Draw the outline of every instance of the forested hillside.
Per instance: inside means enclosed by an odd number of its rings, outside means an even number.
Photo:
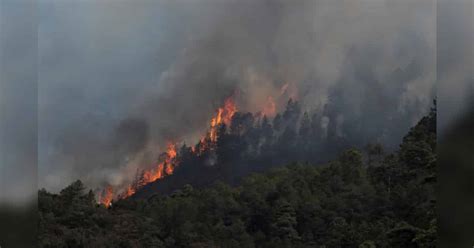
[[[198,187],[208,186],[217,180],[233,185],[238,185],[243,177],[251,173],[265,171],[271,168],[285,165],[296,162],[317,165],[336,158],[339,153],[352,147],[363,147],[368,143],[382,140],[389,133],[386,129],[391,127],[380,126],[374,122],[370,132],[366,131],[366,120],[342,121],[338,123],[336,114],[327,106],[323,113],[303,111],[299,102],[289,99],[284,110],[272,118],[268,118],[261,113],[256,113],[233,111],[228,116],[224,116],[228,121],[217,124],[195,145],[184,144],[175,150],[176,156],[167,163],[163,164],[162,174],[158,180],[150,180],[146,171],[138,172],[132,186],[135,198],[147,198],[156,193],[168,194],[188,184]],[[406,121],[394,120],[394,124],[399,122],[397,130],[405,130]],[[396,149],[394,145],[383,148],[392,151]],[[172,168],[172,175],[166,172],[168,167]],[[403,134],[398,135],[400,141]],[[164,152],[163,157],[169,156]],[[230,103],[232,108],[232,97]]]
[[[188,184],[170,194],[158,194],[141,198],[130,198],[116,202],[109,208],[97,204],[93,192],[84,190],[86,186],[78,180],[56,195],[43,190],[39,190],[39,247],[247,247],[420,247],[435,247],[437,226],[436,209],[436,110],[432,109],[429,115],[425,117],[406,135],[397,151],[388,153],[379,145],[370,145],[362,149],[349,149],[343,152],[334,160],[325,164],[293,163],[287,161],[303,159],[289,157],[283,161],[289,165],[256,174],[248,175],[236,185],[217,182],[207,187],[194,187]],[[292,149],[301,150],[295,142]],[[283,151],[271,151],[282,156]]]

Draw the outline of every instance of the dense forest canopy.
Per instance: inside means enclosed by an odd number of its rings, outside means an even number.
[[[290,98],[283,111],[270,118],[260,112],[256,113],[234,111],[228,117],[228,121],[220,123],[209,130],[208,135],[203,137],[196,145],[184,145],[174,148],[172,158],[165,152],[157,160],[161,170],[155,178],[151,178],[148,170],[138,171],[133,183],[128,187],[130,192],[126,195],[136,197],[147,197],[158,192],[169,193],[187,184],[191,184],[196,187],[208,185],[217,179],[233,185],[237,184],[243,176],[253,172],[263,171],[269,168],[295,162],[314,164],[320,164],[336,157],[342,151],[354,147],[363,147],[367,140],[360,137],[365,125],[363,121],[343,122],[334,122],[335,117],[327,118],[328,113],[304,111],[299,102]],[[382,128],[376,126],[372,134],[366,134],[374,143],[375,148],[381,145],[376,141],[383,138]],[[394,147],[385,147],[388,151],[392,151]],[[166,163],[160,162],[164,156]]]
[[[43,190],[39,190],[40,247],[273,247],[435,247],[437,226],[435,189],[436,185],[436,111],[434,107],[404,138],[398,150],[386,153],[381,145],[369,145],[363,149],[347,149],[332,161],[318,166],[293,156],[288,150],[304,151],[303,138],[312,135],[303,135],[279,151],[277,141],[267,153],[287,158],[281,161],[289,164],[260,173],[247,175],[237,184],[225,177],[209,186],[186,184],[169,194],[151,194],[151,189],[140,197],[133,197],[113,203],[109,209],[97,204],[92,191],[87,192],[81,181],[76,181],[56,195]],[[226,147],[240,130],[231,128],[230,133],[221,136],[219,152],[233,158],[235,146]],[[282,136],[289,140],[306,130],[302,120],[298,133],[282,130]],[[233,170],[237,167],[221,167],[218,171]]]

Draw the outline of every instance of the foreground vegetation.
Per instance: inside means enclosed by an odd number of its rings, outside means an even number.
[[[247,176],[236,188],[220,182],[210,187],[195,189],[189,184],[169,195],[158,195],[145,199],[129,199],[114,203],[110,209],[97,205],[93,193],[84,191],[84,186],[79,180],[55,195],[43,190],[39,191],[39,247],[241,247],[435,247],[437,226],[435,189],[436,183],[436,111],[432,110],[430,114],[419,122],[405,137],[398,151],[386,155],[380,145],[369,145],[364,152],[354,149],[343,152],[338,159],[324,165],[316,166],[298,163],[274,169],[264,173]]]

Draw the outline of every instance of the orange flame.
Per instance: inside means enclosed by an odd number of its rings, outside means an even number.
[[[230,97],[225,100],[224,106],[225,114],[223,117],[223,122],[227,125],[229,126],[231,122],[232,118],[237,111],[237,108],[234,101],[233,102],[233,98]]]
[[[139,189],[149,183],[153,182],[162,178],[167,175],[171,175],[173,172],[175,167],[177,154],[176,146],[173,142],[168,142],[166,151],[160,160],[162,160],[154,168],[147,170],[143,171],[140,178],[132,184],[127,186],[126,190],[118,197],[122,199],[132,196]]]
[[[223,107],[219,108],[218,108],[216,116],[211,119],[210,126],[209,137],[211,142],[216,142],[217,140],[217,134],[218,126],[223,123],[229,126],[231,122],[232,118],[237,111],[237,108],[234,101],[232,97],[230,97],[225,100],[224,105]]]
[[[126,190],[124,190],[117,198],[123,199],[132,196],[139,189],[145,185],[160,179],[168,175],[173,174],[174,170],[178,163],[178,161],[176,161],[177,153],[176,145],[172,142],[168,142],[166,151],[160,158],[160,162],[153,168],[142,172],[140,177],[132,184],[127,186]],[[233,99],[230,97],[225,100],[223,107],[218,108],[215,116],[211,119],[209,131],[206,136],[202,137],[199,143],[199,150],[196,146],[192,148],[193,153],[201,153],[206,150],[211,149],[217,140],[217,132],[220,125],[223,124],[230,125],[232,118],[237,111],[237,108]],[[110,205],[113,198],[113,192],[111,187],[108,187],[105,199],[100,198],[99,202],[107,206]]]
[[[164,161],[161,161],[154,170],[155,171],[145,171],[143,175],[143,179],[141,183],[142,185],[147,184],[162,178],[166,175],[170,175],[173,173],[174,169],[174,161],[177,155],[176,146],[176,145],[170,142],[169,142],[167,146],[167,150],[165,154]]]
[[[175,144],[169,142],[167,146],[167,152],[166,152],[168,156],[169,160],[171,160],[175,158],[176,158],[177,155],[176,146]]]
[[[176,147],[175,144],[171,143],[168,143],[167,153],[166,151],[167,156],[164,163],[163,167],[165,167],[166,169],[165,171],[167,175],[171,175],[173,173],[175,165],[173,162],[177,155]],[[166,164],[166,167],[165,166]]]
[[[105,205],[107,208],[110,207],[113,199],[113,190],[111,186],[107,186],[104,191],[99,194],[99,203]]]
[[[126,188],[128,189],[126,190],[123,197],[121,198],[126,198],[132,196],[136,192],[134,188],[130,185]]]

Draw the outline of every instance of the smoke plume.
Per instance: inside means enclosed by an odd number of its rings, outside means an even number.
[[[427,111],[434,97],[436,33],[435,1],[319,1],[311,0],[289,1],[269,1],[204,0],[198,1],[68,2],[42,2],[40,10],[42,19],[39,36],[40,62],[39,110],[40,140],[40,185],[55,191],[78,177],[92,187],[108,184],[119,185],[131,180],[137,169],[150,163],[164,148],[167,141],[195,143],[208,125],[210,118],[227,97],[233,95],[240,111],[262,111],[269,97],[275,99],[277,110],[282,110],[289,96],[298,100],[305,111],[321,116],[321,127],[336,127],[338,135],[343,136],[357,144],[376,140],[392,147],[399,142],[403,133]]]

